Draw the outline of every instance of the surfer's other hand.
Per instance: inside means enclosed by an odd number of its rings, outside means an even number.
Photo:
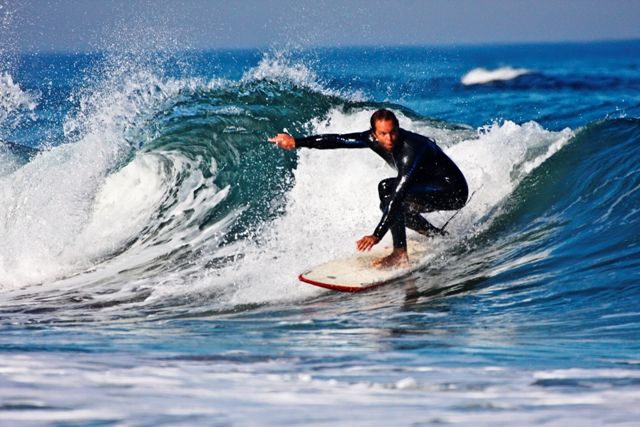
[[[379,243],[380,239],[377,237],[373,235],[367,235],[362,238],[356,242],[357,247],[358,251],[367,251],[371,250],[372,247],[378,243]]]
[[[277,147],[289,150],[296,148],[295,139],[291,135],[284,133],[280,133],[273,137],[268,139],[269,142],[274,142]]]

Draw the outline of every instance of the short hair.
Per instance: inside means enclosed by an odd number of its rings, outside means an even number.
[[[382,108],[374,112],[370,119],[371,130],[375,130],[375,123],[378,121],[385,121],[389,120],[393,122],[395,128],[399,128],[399,122],[397,118],[393,112],[389,110]]]

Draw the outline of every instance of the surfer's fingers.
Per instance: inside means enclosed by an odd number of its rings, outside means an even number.
[[[295,148],[295,141],[293,137],[288,134],[284,133],[280,133],[273,137],[268,139],[269,142],[274,142],[277,147],[287,149],[291,149]]]
[[[371,237],[372,236],[366,236],[356,242],[357,246],[358,251],[370,251],[372,248],[376,243]]]
[[[268,141],[275,142],[279,140],[282,140],[283,137],[287,135],[288,134],[279,133],[274,136],[270,138],[268,138]]]

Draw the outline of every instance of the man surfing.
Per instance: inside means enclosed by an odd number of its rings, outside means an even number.
[[[457,210],[465,206],[468,196],[468,189],[466,181],[462,173],[456,165],[438,146],[432,139],[400,128],[398,120],[392,111],[385,109],[379,109],[371,115],[369,131],[345,134],[327,134],[296,138],[283,132],[268,140],[281,148],[289,150],[302,147],[322,149],[349,148],[370,148],[380,156],[392,167],[398,171],[397,177],[382,180],[377,187],[381,202],[382,217],[372,235],[365,235],[355,243],[359,251],[368,251],[381,240],[388,230],[392,231],[393,249],[390,255],[374,261],[374,266],[381,268],[408,266],[406,234],[405,226],[428,237],[445,232],[431,224],[420,214],[443,210]]]

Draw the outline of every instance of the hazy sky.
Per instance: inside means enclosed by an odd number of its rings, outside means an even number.
[[[16,51],[88,51],[107,47],[212,48],[238,48],[286,45],[315,46],[510,43],[514,42],[581,41],[640,38],[640,0],[399,0],[395,1],[365,0],[207,0],[142,1],[137,0],[0,0],[0,43]]]

